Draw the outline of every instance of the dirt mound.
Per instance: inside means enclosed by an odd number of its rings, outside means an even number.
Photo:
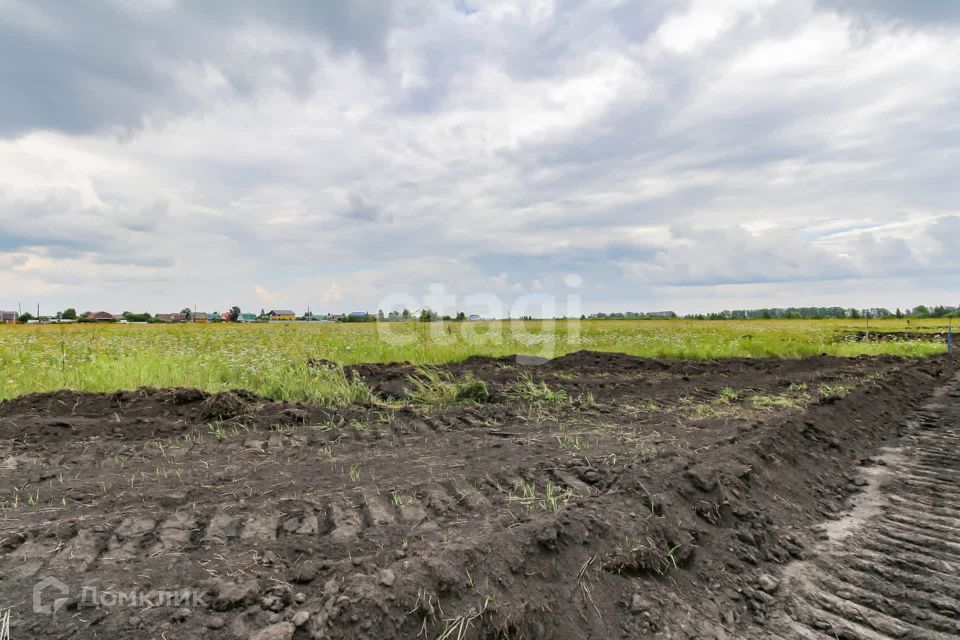
[[[857,467],[894,438],[922,401],[955,370],[954,360],[880,358],[682,362],[583,352],[544,363],[525,363],[514,358],[477,358],[441,369],[452,381],[473,375],[491,388],[490,402],[435,407],[406,403],[411,364],[351,366],[382,397],[396,400],[337,410],[270,402],[244,393],[206,395],[189,390],[145,390],[110,395],[62,393],[23,397],[0,405],[1,474],[11,491],[0,517],[0,598],[14,603],[12,637],[344,638],[475,637],[574,638],[596,637],[737,638],[772,618],[779,566],[808,556],[817,544],[810,526],[844,511],[846,498],[863,490]],[[88,609],[79,595],[100,592],[191,594],[154,607],[119,607],[114,598]],[[68,590],[56,614],[32,611],[30,590],[46,576],[58,579]]]

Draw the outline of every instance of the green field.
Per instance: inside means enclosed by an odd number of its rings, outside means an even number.
[[[243,388],[277,399],[340,403],[363,394],[338,371],[307,366],[307,359],[323,359],[341,363],[408,361],[416,363],[441,363],[461,360],[471,355],[537,354],[551,357],[583,349],[620,352],[649,357],[704,359],[724,357],[800,357],[823,353],[845,356],[885,353],[918,357],[945,351],[943,339],[862,342],[851,339],[849,332],[935,331],[944,329],[946,320],[887,320],[865,320],[633,321],[531,321],[423,323],[309,323],[178,325],[25,325],[0,327],[0,399],[32,392],[67,388],[90,391],[109,391],[147,386],[193,386],[208,390]]]

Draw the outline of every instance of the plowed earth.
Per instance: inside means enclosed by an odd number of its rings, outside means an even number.
[[[336,410],[272,402],[239,391],[210,395],[192,389],[142,390],[105,395],[64,392],[23,397],[0,404],[0,614],[10,607],[10,638],[254,638],[261,640],[316,638],[527,638],[956,637],[958,615],[957,547],[956,458],[944,450],[957,444],[956,431],[937,435],[930,425],[960,423],[960,409],[923,408],[938,387],[942,398],[956,397],[955,362],[944,356],[919,360],[880,358],[680,362],[583,352],[548,361],[480,358],[443,368],[456,380],[470,373],[488,383],[489,403],[442,407],[412,403],[408,365],[365,365],[352,368],[378,394],[378,402]],[[890,498],[872,478],[892,464],[891,450],[908,471]],[[910,619],[864,615],[882,597],[905,600]],[[946,505],[933,494],[953,485]],[[120,594],[148,594],[136,606]],[[925,605],[917,593],[944,596]]]

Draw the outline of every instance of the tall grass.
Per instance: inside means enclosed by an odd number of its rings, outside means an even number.
[[[308,366],[308,359],[323,359],[341,363],[408,361],[419,364],[435,364],[461,360],[472,355],[536,354],[552,357],[583,349],[620,352],[651,357],[706,359],[725,357],[801,357],[823,353],[845,356],[886,353],[918,357],[945,351],[941,341],[853,342],[843,340],[844,331],[864,330],[863,321],[816,321],[772,320],[715,322],[674,320],[670,321],[476,322],[438,324],[396,323],[383,328],[373,324],[285,324],[0,326],[0,399],[31,392],[68,388],[90,391],[109,391],[147,386],[191,386],[209,390],[242,388],[279,399],[339,403],[362,398],[365,390],[336,367],[327,369]],[[940,321],[872,321],[870,331],[931,330],[944,324]]]

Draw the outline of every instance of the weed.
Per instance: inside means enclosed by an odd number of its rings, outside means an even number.
[[[786,395],[769,395],[757,394],[750,397],[749,403],[754,409],[761,410],[784,410],[800,408],[803,407],[797,398]]]
[[[603,568],[616,573],[626,572],[655,573],[659,575],[664,575],[670,571],[678,568],[676,560],[676,553],[680,548],[680,544],[671,546],[659,544],[648,536],[644,540],[628,541],[621,545],[603,561]]]
[[[720,389],[718,393],[718,400],[722,402],[729,403],[736,402],[739,398],[740,393],[728,386]]]
[[[459,379],[455,379],[452,374],[434,367],[420,367],[416,375],[411,375],[407,378],[413,387],[408,392],[408,397],[413,403],[439,407],[463,404],[478,404],[487,402],[489,398],[489,391],[485,382],[479,379],[472,373],[468,373]]]
[[[444,629],[436,638],[436,640],[462,640],[466,638],[472,622],[483,616],[492,598],[491,596],[487,596],[481,606],[466,613],[450,618],[444,620]]]
[[[569,399],[565,390],[553,390],[543,381],[536,382],[529,374],[525,373],[518,377],[516,383],[507,391],[507,396],[511,398],[536,404],[540,403],[556,405],[566,404]]]
[[[856,384],[848,382],[840,382],[832,384],[826,383],[822,383],[818,385],[817,392],[820,397],[828,397],[841,398],[847,395],[856,388]]]

